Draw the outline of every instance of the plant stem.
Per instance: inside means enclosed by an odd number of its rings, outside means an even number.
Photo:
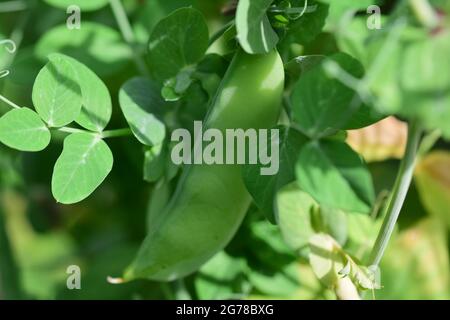
[[[56,130],[61,132],[70,133],[90,133],[89,131],[81,129],[69,127],[60,127],[62,128],[57,128]]]
[[[13,0],[11,1],[1,2],[0,5],[0,13],[11,12],[19,11],[27,9],[27,4],[22,0]]]
[[[138,69],[143,75],[148,76],[148,72],[147,67],[145,62],[139,54],[135,37],[134,33],[131,26],[124,8],[120,0],[109,0],[109,2],[116,20],[123,37],[132,50],[135,63]]]
[[[442,134],[441,130],[437,129],[424,136],[424,137],[419,147],[418,156],[420,158],[426,155],[433,147],[438,141],[441,138]]]
[[[132,133],[131,129],[127,128],[117,129],[112,130],[104,131],[100,133],[90,131],[82,129],[69,127],[62,127],[55,129],[58,131],[68,133],[87,133],[97,135],[99,135],[102,139],[128,136],[132,135]]]
[[[419,142],[421,136],[422,130],[416,122],[412,122],[409,126],[408,131],[408,139],[404,157],[401,161],[400,166],[387,208],[383,223],[373,248],[371,256],[369,261],[369,265],[378,266],[382,258],[392,234],[401,209],[407,194],[412,178],[415,165]]]
[[[101,137],[106,139],[107,138],[111,138],[128,136],[132,135],[132,133],[131,129],[127,128],[122,128],[124,129],[117,129],[113,130],[105,131],[101,133]]]
[[[16,109],[20,109],[21,107],[16,104],[8,99],[2,95],[0,93],[0,101],[2,101],[12,107]]]
[[[428,0],[409,0],[409,3],[416,17],[422,25],[426,27],[431,29],[436,28],[439,24],[439,18],[436,12],[433,8],[429,3]]]

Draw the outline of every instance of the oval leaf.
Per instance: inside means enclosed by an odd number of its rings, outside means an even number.
[[[51,56],[49,61],[43,69],[39,73],[35,81],[33,88],[32,97],[33,103],[38,113],[45,122],[51,127],[62,127],[72,122],[79,115],[81,108],[81,90],[78,84],[77,76],[73,66],[60,56]]]
[[[68,56],[60,54],[54,54],[50,57],[60,57],[72,65],[76,72],[81,90],[82,98],[82,106],[80,114],[75,120],[78,124],[87,129],[92,131],[101,132],[106,127],[110,120],[112,112],[112,104],[110,95],[108,89],[102,80],[91,70],[87,66]]]
[[[164,123],[157,118],[163,113],[164,102],[161,97],[159,87],[154,83],[144,78],[133,78],[125,83],[120,90],[119,95],[119,102],[124,115],[135,137],[143,144],[150,146],[160,145],[164,141],[166,131]]]
[[[279,39],[272,27],[266,13],[273,0],[240,0],[238,4],[236,15],[236,25],[238,41],[242,47],[247,53],[254,54],[258,54],[269,53],[276,45]]]
[[[95,135],[86,133],[77,133],[69,135],[65,140],[63,151],[55,165],[52,180],[52,189],[53,195],[58,202],[65,204],[71,204],[81,201],[90,195],[104,180],[112,169],[113,163],[113,156],[109,148],[105,142]]]
[[[328,73],[324,66],[331,63],[340,70],[337,72],[345,73],[355,78],[361,78],[364,74],[364,70],[362,66],[358,61],[346,54],[342,53],[338,53],[324,60],[312,69],[301,76],[299,80],[295,85],[291,96],[292,108],[294,121],[300,126],[305,133],[314,138],[324,136],[339,129],[354,129],[364,127],[380,120],[383,116],[370,107],[364,104],[357,93],[353,89],[348,87],[338,79]]]
[[[153,73],[156,78],[162,81],[166,80],[174,76],[184,67],[198,62],[204,55],[208,46],[208,28],[204,18],[200,12],[192,8],[182,8],[177,10],[159,22],[154,28],[149,40],[149,62]]]
[[[20,109],[13,109],[0,118],[0,141],[4,144],[12,148],[22,151],[34,152],[44,150],[50,142],[51,136],[49,131],[38,115],[32,110],[28,108],[22,108]]]
[[[368,213],[371,207],[375,197],[371,176],[365,164],[358,155],[345,143],[338,141],[312,141],[302,149],[296,167],[297,182],[302,189],[310,194],[319,204],[352,212]]]

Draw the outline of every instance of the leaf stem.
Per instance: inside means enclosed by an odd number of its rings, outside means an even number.
[[[138,50],[135,36],[122,3],[120,0],[109,0],[110,5],[118,25],[124,39],[130,47],[133,53],[134,60],[136,65],[138,69],[143,75],[148,76],[148,72],[147,67],[145,62],[139,54],[139,50]]]
[[[13,1],[8,1],[0,3],[0,13],[10,12],[14,12],[23,10],[27,9],[27,4],[22,0],[11,0]]]
[[[56,130],[61,132],[70,133],[90,133],[90,131],[85,130],[76,128],[68,127],[60,127],[62,128],[57,128]]]
[[[416,17],[422,25],[430,29],[435,29],[439,24],[439,18],[436,12],[427,0],[409,0],[409,3]]]
[[[404,156],[401,161],[400,166],[389,201],[383,223],[373,248],[371,256],[369,261],[369,265],[374,266],[378,266],[383,256],[394,229],[396,223],[411,183],[417,155],[418,147],[422,131],[420,127],[415,121],[409,124],[408,133],[408,137],[407,144]]]
[[[0,101],[2,101],[12,107],[16,109],[20,109],[21,107],[16,104],[2,95],[0,93]]]
[[[124,129],[117,129],[113,130],[105,131],[101,133],[101,137],[106,139],[107,138],[111,138],[128,136],[132,135],[132,133],[131,129],[127,128],[122,128]]]
[[[111,138],[128,136],[132,135],[132,131],[128,128],[124,128],[111,130],[100,132],[95,132],[77,128],[69,127],[63,127],[55,129],[58,131],[68,133],[85,133],[97,135],[101,138],[104,139]]]

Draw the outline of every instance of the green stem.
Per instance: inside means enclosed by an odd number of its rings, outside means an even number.
[[[441,130],[437,129],[428,134],[423,138],[419,148],[418,155],[419,159],[420,158],[424,156],[429,152],[438,141],[441,138],[442,134]]]
[[[2,209],[1,202],[0,204],[0,299],[20,299],[22,295],[19,276],[19,270],[16,262],[14,258],[12,249],[9,240],[6,228],[6,217]]]
[[[109,138],[121,137],[133,135],[131,129],[127,128],[122,128],[124,129],[117,129],[113,130],[105,131],[101,133],[101,137],[106,139]]]
[[[132,135],[132,133],[131,129],[127,128],[117,129],[112,130],[104,131],[100,133],[90,131],[82,129],[69,127],[63,127],[55,129],[58,131],[68,133],[86,133],[91,134],[98,135],[103,139],[111,138],[128,136]]]
[[[396,223],[411,183],[417,155],[418,147],[422,131],[416,122],[414,122],[409,125],[408,132],[408,139],[405,154],[400,164],[400,166],[387,208],[383,223],[373,248],[371,256],[369,261],[369,265],[378,266],[383,256],[394,229]]]
[[[124,8],[120,0],[109,0],[110,5],[118,25],[124,39],[130,47],[133,53],[134,60],[136,65],[138,69],[143,75],[148,76],[148,72],[147,67],[145,62],[139,54],[139,51],[137,46],[137,42],[133,31]]]
[[[1,2],[0,5],[0,13],[11,12],[19,11],[27,9],[27,4],[22,0],[14,0],[12,1]]]
[[[60,127],[62,128],[57,128],[56,130],[61,132],[70,133],[90,133],[89,131],[81,129],[69,127]]]
[[[432,29],[436,28],[439,24],[439,18],[436,12],[427,0],[409,0],[409,3],[416,17],[422,25],[428,28]]]
[[[16,109],[20,109],[21,107],[16,104],[2,95],[0,93],[0,101],[2,101],[12,107]]]

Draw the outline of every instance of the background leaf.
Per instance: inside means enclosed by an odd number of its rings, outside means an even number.
[[[450,209],[449,205],[450,189],[450,153],[445,151],[434,151],[423,158],[418,164],[415,171],[415,181],[421,199],[428,212],[444,223],[450,228]]]
[[[278,221],[283,237],[286,242],[293,250],[298,251],[308,244],[310,237],[315,233],[311,223],[312,211],[317,204],[308,194],[300,190],[296,182],[282,188],[277,195],[277,211]]]
[[[51,5],[58,8],[66,10],[69,6],[74,5],[79,6],[82,11],[90,11],[97,10],[103,7],[108,4],[108,0],[43,0],[46,2],[50,5]]]
[[[131,50],[123,41],[120,34],[116,30],[98,23],[85,21],[82,24],[82,28],[70,30],[65,25],[57,26],[47,31],[39,40],[35,47],[35,55],[42,60],[52,53],[62,53],[72,57],[91,68],[98,74],[102,76],[110,75],[119,72],[130,61],[131,55]]]

